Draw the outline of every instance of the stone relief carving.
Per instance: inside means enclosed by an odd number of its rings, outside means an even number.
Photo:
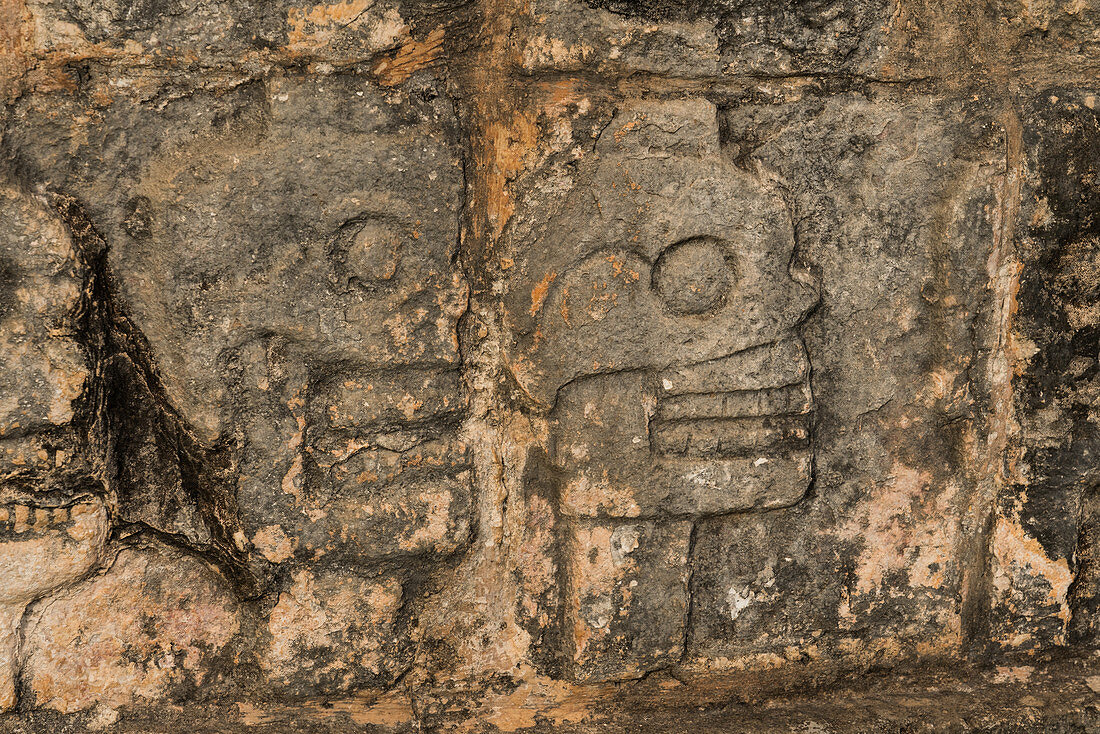
[[[214,555],[242,595],[266,588],[258,663],[272,682],[301,694],[391,683],[412,663],[407,631],[409,584],[467,546],[471,532],[473,462],[458,433],[465,411],[456,324],[465,307],[466,285],[454,261],[459,193],[458,156],[446,141],[447,110],[429,101],[418,119],[386,118],[386,102],[367,84],[284,80],[262,88],[269,105],[256,113],[251,92],[240,109],[222,111],[238,125],[150,155],[118,190],[115,205],[99,211],[104,233],[81,239],[100,248],[122,311],[104,315],[109,345],[100,352],[114,427],[97,458],[117,506],[116,536],[149,527]],[[722,158],[714,106],[693,100],[628,105],[611,120],[579,174],[586,182],[520,244],[519,272],[504,300],[515,338],[506,355],[518,383],[550,421],[548,460],[558,478],[565,658],[574,678],[585,680],[634,677],[678,659],[684,647],[692,534],[697,518],[793,505],[812,481],[810,367],[797,328],[818,298],[810,278],[796,266],[790,216],[772,187]],[[300,111],[338,105],[350,94],[375,100],[353,132],[303,130]],[[164,564],[189,565],[172,553],[149,549],[126,555],[114,572],[130,579],[160,578]],[[77,505],[79,515],[100,518],[70,582],[104,562],[108,526],[103,504]],[[222,648],[239,628],[236,605],[214,590],[222,580],[203,579],[226,620],[214,638]],[[70,695],[36,681],[34,657],[27,669],[36,695],[47,701]],[[52,634],[64,620],[34,615],[34,634]],[[404,156],[409,134],[419,135],[421,166]],[[350,160],[346,146],[373,151],[367,160]],[[147,599],[154,610],[179,600]]]
[[[236,463],[231,493],[239,520],[237,541],[256,575],[274,575],[281,591],[267,615],[271,642],[260,662],[274,680],[294,690],[393,682],[411,660],[397,618],[409,572],[401,562],[416,557],[419,573],[464,547],[469,537],[472,471],[467,450],[455,433],[464,408],[457,366],[456,321],[465,308],[466,286],[452,259],[457,241],[458,161],[444,134],[449,110],[442,98],[407,120],[370,85],[287,81],[265,91],[272,104],[264,120],[245,134],[222,138],[212,172],[195,173],[189,158],[203,155],[211,140],[150,163],[148,183],[132,192],[131,209],[142,211],[142,228],[121,241],[116,257],[126,268],[119,285],[163,366],[166,391],[208,447],[227,440]],[[300,124],[302,110],[352,104],[364,110],[348,129],[313,130]],[[290,621],[306,613],[345,620],[324,634],[307,633]],[[185,333],[170,326],[182,318],[195,326]],[[369,650],[341,639],[376,640]],[[312,660],[313,670],[302,673],[301,659]],[[165,273],[165,250],[174,253]],[[409,135],[420,139],[412,153]]]
[[[4,233],[4,287],[17,297],[3,339],[33,330],[12,373],[28,383],[3,403],[6,463],[22,461],[26,452],[12,441],[65,427],[87,391],[97,397],[84,422],[100,420],[87,486],[111,488],[109,503],[88,492],[52,494],[18,488],[52,479],[76,451],[50,448],[46,470],[8,472],[0,516],[43,547],[17,543],[0,548],[0,567],[23,574],[48,564],[51,574],[9,575],[3,595],[9,638],[29,602],[105,563],[110,504],[116,538],[148,530],[219,563],[226,579],[172,550],[138,547],[107,563],[109,576],[140,586],[184,568],[221,612],[219,626],[180,649],[222,649],[239,629],[237,598],[262,597],[257,663],[274,685],[302,694],[390,684],[412,664],[406,625],[414,587],[470,542],[473,469],[468,449],[457,434],[466,407],[459,369],[457,323],[466,306],[466,284],[455,263],[462,164],[453,140],[451,103],[430,90],[413,102],[384,95],[367,81],[351,79],[326,81],[285,79],[242,93],[221,112],[234,122],[165,149],[154,143],[137,165],[108,185],[111,199],[61,221],[45,209],[24,229]],[[67,230],[79,219],[101,251],[100,320],[83,325],[85,339],[99,340],[96,375],[63,325],[89,296]],[[74,659],[95,654],[80,641],[92,637],[130,647],[126,632],[70,610],[75,617],[34,614],[30,629],[42,650],[71,635]],[[46,678],[40,654],[23,668],[36,698],[62,710],[108,692]],[[351,105],[356,119],[320,128],[302,123],[303,117]],[[137,119],[133,136],[139,147],[172,125],[171,118]],[[145,598],[146,616],[155,617],[188,600],[167,594]],[[65,592],[54,608],[79,607],[93,590]],[[151,690],[176,681],[153,671],[141,682]],[[142,648],[151,660],[164,652],[158,638]],[[5,191],[8,209],[32,206]],[[11,705],[13,668],[0,704]],[[23,263],[27,250],[51,263]],[[27,246],[51,235],[50,249]],[[108,165],[92,175],[120,175]],[[23,270],[44,283],[22,282]]]
[[[542,730],[904,727],[901,718],[948,729],[962,721],[1040,729],[1100,720],[1089,696],[1100,676],[1100,364],[1100,107],[1096,107],[1100,3],[906,3],[877,0],[531,0],[520,3],[426,0],[236,3],[225,0],[10,0],[0,11],[0,730]],[[824,701],[853,673],[848,704]]]
[[[566,519],[565,655],[578,679],[632,677],[680,658],[688,604],[688,559],[694,517],[790,506],[803,497],[812,478],[810,367],[797,328],[818,298],[808,275],[797,270],[790,217],[780,198],[755,176],[721,159],[715,107],[702,100],[635,104],[619,111],[596,142],[594,161],[581,168],[582,185],[566,195],[552,221],[515,245],[518,273],[505,300],[515,337],[509,358],[518,383],[536,403],[549,409],[551,435],[548,459],[560,473],[560,511]]]
[[[88,305],[87,276],[81,251],[44,199],[26,190],[4,170],[0,171],[0,306],[0,347],[5,357],[0,363],[0,434],[0,711],[8,710],[15,704],[17,665],[17,631],[28,605],[55,589],[79,579],[104,560],[109,516],[104,487],[97,477],[97,459],[89,453],[82,434],[90,417],[88,406],[92,368],[84,347],[78,340],[79,322]]]

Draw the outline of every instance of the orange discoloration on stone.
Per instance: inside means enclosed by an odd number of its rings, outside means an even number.
[[[930,473],[895,463],[890,481],[874,490],[860,519],[849,524],[846,532],[863,540],[865,549],[857,561],[853,592],[862,595],[876,593],[881,587],[887,573],[906,570],[911,586],[942,589],[945,582],[944,574],[953,562],[958,536],[956,525],[951,519],[951,509],[958,490],[952,483],[937,491]]]
[[[287,50],[292,54],[309,54],[326,50],[346,32],[367,32],[367,50],[380,51],[391,47],[408,32],[408,27],[394,8],[381,9],[377,0],[344,0],[340,2],[289,9],[287,16],[288,28],[287,39]]]
[[[348,646],[343,653],[324,662],[318,674],[346,671],[349,677],[352,664],[378,673],[386,664],[384,647],[392,632],[391,627],[401,603],[401,585],[393,580],[370,581],[353,576],[335,574],[319,578],[307,569],[294,573],[292,588],[282,592],[269,617],[267,626],[272,642],[261,658],[261,665],[279,681],[288,681],[299,672],[304,660],[314,660],[311,650],[339,648],[343,639]],[[360,630],[360,634],[348,633],[354,627]]]
[[[84,503],[73,508],[73,514],[42,508],[31,508],[25,505],[16,505],[11,512],[17,539],[0,543],[0,711],[6,711],[15,704],[14,680],[17,673],[15,656],[16,628],[28,603],[66,584],[78,579],[101,562],[105,551],[108,528],[106,509],[101,503]],[[9,511],[3,508],[4,521],[8,519]]]
[[[423,406],[423,402],[415,398],[409,394],[405,394],[398,403],[398,407],[401,411],[407,420],[412,420],[415,415],[417,410]]]
[[[12,604],[0,603],[0,714],[13,710],[17,701],[17,695],[15,682],[18,674],[17,648],[18,642],[18,628],[24,613],[25,605],[21,603]]]
[[[251,727],[285,720],[287,714],[292,713],[295,719],[317,722],[330,721],[343,722],[349,719],[358,726],[384,727],[391,728],[414,722],[416,718],[410,699],[403,691],[395,690],[380,695],[376,692],[367,691],[345,698],[326,698],[324,702],[306,701],[293,706],[260,706],[244,702],[237,703],[241,724]]]
[[[577,514],[585,516],[595,516],[606,515],[627,518],[640,516],[641,510],[636,500],[634,489],[623,481],[610,481],[606,467],[595,481],[589,475],[584,474],[568,482],[562,490],[562,505]],[[576,450],[584,447],[572,447]]]
[[[610,594],[616,580],[625,573],[623,566],[633,567],[633,559],[628,556],[619,563],[615,562],[610,551],[613,529],[605,526],[596,526],[589,528],[576,528],[568,549],[569,558],[567,562],[574,571],[566,602],[568,618],[574,621],[571,629],[573,658],[577,662],[585,660],[585,651],[595,637],[604,638],[612,631],[608,625],[612,612]],[[581,609],[581,600],[599,597],[608,597],[608,616],[606,620],[587,620]]]
[[[550,286],[557,277],[557,272],[548,272],[542,279],[532,290],[531,295],[531,305],[529,313],[532,317],[540,311],[549,291]]]
[[[52,397],[49,407],[48,418],[54,425],[64,425],[72,420],[74,402],[83,395],[85,386],[89,375],[82,365],[64,365],[59,368],[51,361],[48,371],[50,381],[52,388]]]
[[[1071,613],[1068,601],[1069,589],[1075,577],[1067,558],[1050,558],[1036,539],[1032,537],[1018,524],[1002,517],[997,520],[993,533],[992,546],[994,561],[993,587],[1001,603],[1011,605],[1010,597],[1013,588],[1024,578],[1040,580],[1048,586],[1044,603],[1057,609],[1056,617],[1064,623],[1068,623]],[[1029,610],[1017,608],[1016,613],[1028,616]],[[1053,640],[1057,645],[1061,640]]]
[[[536,150],[538,130],[533,116],[528,113],[517,112],[505,121],[496,121],[489,124],[487,130],[489,144],[486,154],[490,157],[485,162],[485,175],[487,216],[494,238],[499,236],[515,210],[508,184],[524,169],[527,157]]]
[[[555,67],[580,68],[595,49],[590,44],[584,43],[569,44],[558,38],[549,37],[544,35],[539,35],[531,38],[523,50],[523,62],[526,67],[551,66]]]
[[[92,579],[54,599],[33,615],[27,636],[30,653],[24,674],[39,705],[66,713],[77,711],[98,703],[111,706],[128,705],[140,698],[154,700],[163,696],[167,688],[186,679],[202,684],[206,655],[225,646],[239,629],[236,608],[220,577],[192,558],[157,551],[124,549],[106,574]]]
[[[281,488],[284,493],[294,496],[296,501],[301,501],[302,489],[301,485],[303,468],[303,460],[301,454],[295,456],[289,469],[282,479],[281,484]]]
[[[423,547],[428,547],[444,541],[447,537],[450,526],[450,507],[452,500],[451,494],[446,491],[426,491],[418,493],[416,499],[427,508],[425,522],[420,523],[411,534],[399,541],[399,546],[408,551],[415,551]],[[400,510],[394,514],[404,514],[404,510]]]
[[[29,507],[25,505],[16,505],[14,508],[14,529],[16,533],[24,533],[29,529],[28,524],[30,513]]]
[[[382,59],[376,62],[372,70],[383,86],[394,86],[404,81],[415,72],[426,67],[442,55],[445,33],[443,27],[436,27],[424,39],[411,41],[401,46],[392,58]]]
[[[360,726],[396,727],[416,721],[416,716],[410,700],[403,692],[394,690],[370,702],[365,701],[335,702],[329,706],[335,712],[346,712],[353,723]]]
[[[252,542],[265,558],[273,563],[280,563],[292,557],[297,544],[296,540],[288,536],[281,526],[271,525],[260,529],[253,538]]]
[[[612,134],[616,142],[621,144],[622,140],[626,135],[640,127],[647,118],[646,114],[643,113],[638,115],[635,119],[623,125]]]
[[[556,726],[571,724],[580,724],[591,718],[594,706],[610,691],[608,686],[581,686],[532,675],[509,694],[488,696],[483,702],[477,718],[493,725],[500,731],[509,733],[534,726],[542,719],[550,721]]]
[[[1023,510],[1029,478],[1026,473],[1013,377],[1024,372],[1037,347],[1017,334],[1016,318],[1023,266],[1015,249],[1025,173],[1024,125],[1014,110],[1008,109],[999,117],[1005,133],[1005,170],[994,190],[996,204],[991,211],[994,247],[985,266],[994,296],[993,327],[996,341],[986,369],[992,408],[986,450],[978,455],[979,468],[985,479],[984,516],[995,515],[990,540],[992,587],[990,593],[993,610],[1007,618],[1007,626],[994,633],[997,642],[1008,647],[1022,647],[1033,642],[1031,630],[1025,629],[1035,618],[1053,616],[1055,632],[1043,643],[1063,644],[1070,614],[1068,595],[1073,576],[1068,558],[1050,558],[1037,540],[1026,532],[1019,515]]]
[[[0,99],[11,100],[17,95],[21,85],[21,79],[27,68],[29,61],[27,54],[30,43],[30,15],[23,0],[0,0]]]

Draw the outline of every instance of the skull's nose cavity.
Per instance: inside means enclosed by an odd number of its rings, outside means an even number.
[[[696,315],[714,312],[725,303],[734,280],[734,273],[728,250],[722,241],[713,237],[696,237],[675,243],[666,248],[658,258],[653,269],[652,284],[653,289],[671,312],[678,315]]]

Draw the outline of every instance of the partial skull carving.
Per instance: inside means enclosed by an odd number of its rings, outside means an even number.
[[[586,183],[564,197],[554,218],[540,229],[516,235],[517,276],[505,301],[515,339],[508,358],[517,381],[532,399],[551,411],[550,462],[561,471],[561,513],[572,521],[566,545],[570,581],[566,628],[575,676],[582,678],[631,677],[679,656],[687,605],[686,570],[690,518],[719,513],[789,506],[803,497],[811,480],[809,364],[797,328],[818,299],[810,278],[795,268],[792,223],[782,200],[756,177],[721,159],[715,107],[701,100],[638,104],[619,112],[596,143],[596,160],[580,167]],[[657,571],[670,565],[681,570],[671,575]]]
[[[77,335],[87,275],[82,257],[62,222],[42,199],[25,190],[15,179],[0,169],[0,327],[0,471],[0,712],[15,705],[16,629],[28,604],[85,575],[103,560],[108,532],[108,514],[103,489],[76,425],[92,373]]]

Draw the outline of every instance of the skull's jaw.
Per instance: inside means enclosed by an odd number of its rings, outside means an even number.
[[[745,350],[717,359],[659,371],[643,370],[592,376],[566,386],[553,416],[557,437],[551,454],[567,475],[562,494],[563,511],[566,515],[617,517],[698,516],[791,506],[801,500],[812,480],[812,451],[809,438],[812,413],[808,362],[802,342],[792,338]]]
[[[16,702],[15,679],[17,664],[18,627],[28,604],[63,585],[77,581],[102,562],[105,554],[109,523],[106,506],[100,497],[93,495],[63,501],[50,494],[39,494],[6,488],[3,493],[7,501],[0,505],[0,712],[11,710]]]
[[[670,512],[698,515],[791,506],[803,497],[812,479],[812,455],[810,445],[812,406],[808,362],[803,344],[792,338],[703,363],[668,370],[661,374],[655,414],[650,423],[650,443],[654,458],[654,469],[647,479],[652,494],[664,494]]]
[[[36,502],[34,496],[0,505],[0,605],[24,605],[60,586],[80,578],[103,559],[108,532],[108,515],[103,499],[93,496],[66,504],[59,505]]]

